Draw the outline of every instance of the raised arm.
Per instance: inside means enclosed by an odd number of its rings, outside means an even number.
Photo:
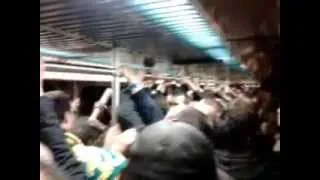
[[[143,78],[143,74],[135,74],[131,71],[127,69],[123,71],[124,76],[129,80],[130,86],[131,97],[134,102],[136,109],[136,110],[140,115],[145,124],[147,125],[163,119],[164,116],[161,110],[161,109],[155,102],[152,98],[150,94],[145,89],[142,82]]]

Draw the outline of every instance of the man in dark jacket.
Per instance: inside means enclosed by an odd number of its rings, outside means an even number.
[[[135,108],[135,104],[131,98],[130,90],[126,89],[122,91],[120,95],[120,101],[118,109],[118,120],[122,130],[125,130],[134,127],[144,124],[144,123],[139,114],[136,110]]]
[[[162,120],[164,116],[162,111],[160,107],[152,98],[150,93],[144,88],[143,81],[143,77],[133,73],[131,70],[127,69],[123,71],[124,76],[129,80],[129,86],[121,93],[119,109],[118,110],[119,122],[122,128],[122,129],[126,129],[139,126],[140,125],[149,125],[155,122]]]
[[[65,141],[64,134],[62,130],[59,125],[57,115],[55,114],[54,105],[53,101],[49,98],[41,96],[42,85],[44,70],[43,62],[42,64],[40,60],[40,141],[44,144],[49,147],[53,154],[55,162],[59,168],[60,168],[72,179],[78,180],[82,180],[86,179],[85,169],[81,163],[77,161],[72,153],[69,149],[67,144]]]
[[[72,153],[69,149],[67,144],[65,140],[63,132],[58,123],[57,117],[54,110],[53,101],[46,97],[40,97],[40,141],[49,147],[53,153],[55,161],[58,167],[65,171],[65,173],[73,179],[82,180],[86,179],[85,171],[83,165],[77,161]]]

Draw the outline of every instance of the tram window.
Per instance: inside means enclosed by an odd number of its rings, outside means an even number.
[[[61,90],[66,91],[67,89],[67,82],[61,81],[44,81],[43,88],[44,88],[44,92],[55,90]]]
[[[80,110],[80,115],[83,116],[89,116],[91,113],[95,102],[99,100],[104,91],[106,87],[102,86],[88,86],[83,88],[80,94],[81,99]]]

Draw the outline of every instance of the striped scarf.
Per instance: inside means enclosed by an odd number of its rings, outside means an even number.
[[[82,142],[78,137],[71,133],[65,133],[66,140],[70,148],[73,152],[79,161],[85,164],[88,178],[90,180],[115,180],[119,176],[123,169],[127,167],[127,162],[125,158],[122,154],[115,152],[106,150],[102,148],[91,146],[85,146]]]

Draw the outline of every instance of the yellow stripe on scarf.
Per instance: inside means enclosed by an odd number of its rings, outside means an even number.
[[[79,144],[83,144],[81,140],[82,139],[80,139],[75,135],[69,132],[67,132],[64,134],[66,138],[66,142],[67,142],[70,148],[71,148],[76,145]]]

